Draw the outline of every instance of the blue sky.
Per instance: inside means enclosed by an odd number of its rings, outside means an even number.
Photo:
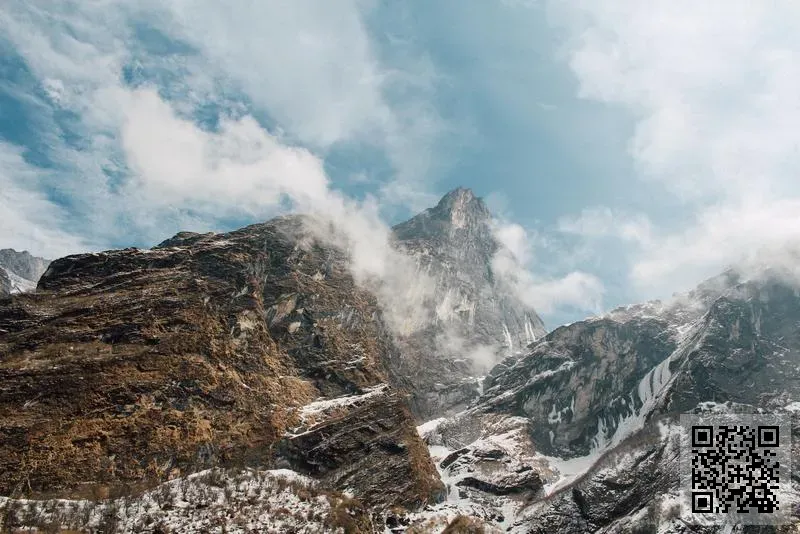
[[[362,209],[376,210],[386,225],[409,217],[455,186],[467,186],[486,199],[501,221],[499,230],[523,270],[514,278],[551,327],[618,305],[683,291],[744,256],[780,248],[800,235],[800,182],[797,178],[800,77],[800,41],[787,23],[799,14],[794,2],[680,2],[503,0],[382,2],[377,0],[222,2],[208,0],[40,2],[8,0],[0,10],[0,244],[49,257],[89,250],[154,244],[182,229],[226,231],[294,208],[326,210],[332,194]]]

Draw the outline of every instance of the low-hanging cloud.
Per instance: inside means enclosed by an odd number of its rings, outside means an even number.
[[[122,137],[126,158],[135,177],[128,195],[139,202],[142,210],[155,206],[184,205],[203,207],[217,213],[227,210],[257,213],[277,208],[287,200],[294,210],[309,214],[308,227],[318,239],[338,247],[348,253],[349,266],[357,283],[373,290],[380,300],[390,327],[397,333],[409,333],[424,323],[434,286],[425,273],[418,272],[416,263],[391,245],[390,230],[380,217],[374,199],[357,202],[332,189],[321,160],[307,149],[288,145],[262,128],[251,116],[223,122],[215,133],[204,131],[191,121],[177,116],[175,112],[154,90],[142,89],[125,94],[128,115],[123,123]]]
[[[584,311],[600,312],[604,290],[603,284],[596,276],[579,271],[573,271],[560,278],[547,278],[536,275],[529,267],[533,260],[533,252],[531,248],[531,240],[523,227],[517,224],[497,221],[494,226],[493,233],[501,246],[492,258],[492,268],[495,275],[518,298],[528,306],[540,313],[548,314],[561,307],[569,307]]]

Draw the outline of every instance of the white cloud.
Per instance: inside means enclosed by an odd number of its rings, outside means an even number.
[[[800,16],[800,4],[789,1],[762,3],[739,0],[730,1],[641,3],[634,0],[595,2],[585,1],[567,5],[552,3],[552,13],[571,30],[572,40],[566,45],[570,64],[579,81],[581,96],[621,107],[637,121],[629,149],[641,177],[663,183],[695,214],[676,227],[651,228],[643,234],[626,232],[612,214],[590,213],[602,232],[587,224],[573,224],[570,229],[586,234],[608,233],[611,224],[614,233],[631,235],[638,244],[630,276],[645,296],[660,296],[668,291],[686,289],[708,275],[765,247],[776,248],[800,240],[800,182],[796,174],[800,164],[800,104],[800,67],[794,59],[800,55],[800,38],[791,23]]]
[[[257,104],[271,113],[281,125],[304,141],[319,147],[326,147],[339,141],[383,131],[393,119],[393,111],[383,98],[383,86],[386,75],[375,57],[363,19],[363,3],[347,0],[335,3],[301,0],[290,2],[269,0],[232,6],[211,0],[195,1],[175,0],[164,4],[169,17],[155,22],[176,37],[180,37],[200,49],[210,64],[217,65],[252,97]]]
[[[0,236],[4,237],[2,246],[22,250],[27,250],[35,255],[51,258],[79,250],[88,246],[82,239],[64,230],[68,225],[64,224],[64,214],[61,208],[46,198],[37,188],[42,172],[25,161],[19,149],[4,142],[0,142],[0,229]]]
[[[498,223],[494,229],[494,236],[505,250],[510,253],[515,260],[521,264],[528,264],[532,259],[532,251],[527,232],[521,225],[514,223]]]
[[[267,111],[286,132],[308,146],[323,152],[340,143],[356,142],[382,149],[395,171],[389,185],[381,194],[383,202],[403,204],[416,200],[415,192],[427,189],[425,185],[441,157],[435,150],[436,140],[447,131],[447,126],[429,101],[438,76],[431,62],[424,57],[404,57],[389,67],[381,62],[365,22],[374,7],[373,2],[346,0],[334,3],[304,0],[287,3],[279,0],[268,0],[237,5],[236,9],[212,0],[197,1],[174,0],[166,4],[166,17],[159,16],[153,21],[174,36],[187,41],[201,50],[210,67],[217,68],[242,88],[259,108]]]
[[[122,234],[153,242],[179,227],[212,228],[216,219],[237,212],[250,216],[269,216],[277,192],[252,162],[225,168],[238,174],[221,196],[222,181],[231,177],[217,172],[196,183],[191,216],[180,202],[180,179],[186,185],[212,164],[229,159],[225,153],[211,153],[206,148],[231,149],[223,144],[256,143],[262,151],[269,144],[306,145],[322,155],[338,143],[366,144],[383,151],[395,169],[395,180],[380,192],[385,203],[421,205],[428,197],[425,182],[434,159],[434,142],[444,125],[426,100],[436,75],[424,58],[406,58],[402,69],[381,64],[364,22],[373,7],[370,1],[348,0],[335,5],[308,1],[287,3],[272,1],[242,4],[233,7],[212,2],[135,2],[109,0],[98,3],[70,3],[36,4],[12,0],[0,13],[0,28],[41,83],[46,100],[39,103],[76,114],[72,125],[84,146],[78,149],[65,143],[52,119],[46,133],[51,158],[69,179],[53,185],[74,204],[72,221],[99,242],[118,241]],[[239,108],[236,120],[223,121],[222,132],[210,136],[185,120],[199,105],[217,102],[238,91],[278,123],[272,132],[258,132],[259,126]],[[125,64],[168,71],[168,111],[154,109],[158,100],[132,91],[121,82]],[[147,24],[199,51],[155,57],[137,37],[135,26]],[[269,166],[292,165],[287,156],[305,158],[303,150],[275,151]],[[229,198],[238,190],[239,204],[224,206],[215,199]],[[386,93],[399,89],[406,97],[391,102]],[[164,142],[167,132],[176,134],[184,144]],[[204,163],[187,157],[205,149]],[[257,179],[259,196],[247,196]],[[129,165],[137,171],[135,182],[128,177]],[[302,179],[285,186],[302,187]]]
[[[607,207],[604,206],[584,209],[578,217],[561,217],[558,222],[558,228],[560,232],[591,238],[600,237],[615,237],[641,244],[648,244],[651,240],[652,227],[649,219],[643,214],[632,216],[615,212]]]
[[[685,232],[667,235],[645,250],[633,267],[632,280],[640,286],[656,286],[664,293],[670,289],[663,284],[674,284],[680,287],[689,287],[698,281],[698,277],[711,276],[729,264],[738,263],[750,264],[770,258],[782,263],[780,251],[797,243],[800,236],[800,199],[787,199],[766,204],[759,201],[723,206],[703,211],[695,224]]]
[[[492,268],[496,277],[509,288],[514,295],[541,314],[550,314],[561,308],[569,308],[596,313],[601,310],[604,287],[602,283],[596,276],[579,271],[573,271],[559,278],[544,277],[535,273],[528,267],[533,261],[534,255],[531,246],[532,241],[523,227],[517,224],[498,222],[493,230],[496,238],[501,246],[492,259]]]
[[[223,120],[217,132],[206,132],[191,121],[177,117],[172,108],[152,90],[138,90],[124,94],[126,116],[121,129],[121,139],[128,164],[134,172],[135,179],[130,183],[129,195],[141,194],[149,204],[182,205],[204,205],[215,214],[233,211],[260,214],[279,204],[284,194],[301,207],[318,205],[321,197],[327,194],[328,182],[319,159],[307,150],[285,145],[267,132],[251,117],[247,116],[234,120]]]

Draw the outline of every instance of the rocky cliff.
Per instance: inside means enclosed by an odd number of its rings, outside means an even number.
[[[129,249],[71,256],[50,263],[33,293],[0,299],[0,494],[13,498],[5,503],[12,524],[24,524],[17,505],[21,496],[56,503],[53,498],[126,499],[148,492],[173,492],[164,485],[224,467],[226,476],[265,480],[287,470],[305,476],[349,514],[369,519],[393,509],[414,510],[443,498],[443,488],[427,450],[415,428],[415,418],[465,405],[477,396],[479,375],[498,358],[544,334],[540,318],[502,290],[491,274],[491,260],[498,247],[487,208],[470,191],[459,189],[445,196],[437,206],[394,228],[394,246],[415,259],[418,275],[433,280],[433,291],[409,330],[390,332],[376,296],[353,282],[345,252],[319,241],[307,216],[287,216],[225,234],[182,232],[149,250]],[[137,525],[156,516],[127,512],[117,520]],[[31,276],[37,265],[13,254],[14,267]],[[93,508],[84,514],[106,513],[109,507]],[[346,496],[357,499],[357,504],[345,505]],[[185,490],[197,492],[202,481]]]
[[[179,234],[151,250],[130,249],[72,256],[52,262],[39,283],[38,292],[0,299],[0,494],[8,496],[92,498],[134,494],[159,483],[217,466],[262,469],[290,468],[319,480],[330,491],[344,491],[378,511],[393,506],[417,507],[436,498],[442,486],[416,430],[404,396],[389,383],[387,369],[398,355],[373,296],[355,286],[342,253],[322,245],[306,232],[302,217],[286,217],[226,234]]]
[[[605,315],[556,329],[538,342],[522,358],[510,358],[493,369],[485,381],[485,393],[474,406],[450,418],[435,421],[421,428],[448,488],[448,499],[427,512],[434,515],[467,510],[506,531],[521,532],[794,532],[793,527],[691,527],[681,520],[679,504],[679,414],[684,413],[764,411],[794,417],[794,460],[800,460],[798,406],[800,395],[800,294],[796,282],[771,269],[748,275],[732,270],[667,303],[655,302],[617,309]],[[800,477],[794,472],[792,496],[783,504],[800,522]]]
[[[534,310],[526,307],[516,296],[508,292],[492,271],[492,258],[501,246],[493,234],[493,219],[486,205],[468,189],[458,188],[445,195],[436,206],[393,228],[396,246],[415,260],[418,273],[434,283],[424,313],[399,339],[405,355],[398,373],[410,378],[413,406],[423,420],[464,406],[478,396],[475,377],[483,375],[498,361],[515,350],[520,350],[545,334],[543,323]]]
[[[0,269],[0,295],[6,295],[12,293],[12,284],[10,278],[8,274],[4,269]]]

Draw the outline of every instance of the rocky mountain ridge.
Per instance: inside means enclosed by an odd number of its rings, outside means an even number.
[[[523,348],[547,332],[536,311],[527,307],[498,280],[492,271],[492,259],[501,246],[494,234],[492,216],[485,204],[468,189],[458,188],[445,195],[438,204],[407,221],[393,227],[395,247],[414,258],[419,275],[431,278],[434,286],[425,309],[427,314],[417,322],[421,325],[397,337],[406,355],[401,373],[410,378],[412,392],[421,391],[412,396],[412,404],[421,418],[426,419],[462,408],[476,398],[480,389],[475,378],[483,375],[503,357]]]
[[[749,278],[733,269],[705,283],[692,292],[666,303],[656,302],[617,309],[605,315],[558,328],[530,347],[528,354],[497,366],[485,380],[485,392],[475,405],[463,412],[421,428],[448,489],[448,501],[440,506],[444,510],[467,510],[506,531],[523,533],[568,532],[640,532],[677,533],[700,532],[793,532],[800,520],[800,480],[795,471],[785,503],[796,526],[694,526],[681,514],[688,509],[680,499],[679,461],[680,413],[780,412],[793,421],[793,459],[800,459],[800,334],[800,292],[795,285],[767,270]],[[538,488],[526,482],[539,476]]]
[[[40,281],[37,292],[0,300],[0,472],[0,491],[3,495],[44,497],[122,494],[215,466],[289,467],[325,481],[330,489],[347,490],[379,509],[392,505],[415,506],[435,498],[441,487],[401,392],[387,388],[389,368],[397,354],[372,295],[355,287],[342,254],[309,240],[301,217],[287,217],[222,235],[182,234],[151,250],[127,250],[72,256],[54,261]],[[349,398],[362,395],[360,402],[346,402],[309,413],[302,411],[317,399]],[[401,484],[382,484],[388,476],[400,478]]]
[[[34,292],[0,299],[0,488],[12,524],[18,524],[17,505],[26,498],[58,506],[53,499],[137,499],[163,484],[215,468],[259,473],[288,470],[310,478],[335,499],[356,498],[370,522],[397,507],[413,510],[442,499],[443,488],[426,449],[415,429],[415,416],[431,407],[430,394],[439,406],[452,407],[478,395],[473,363],[456,349],[440,356],[421,342],[456,332],[467,345],[480,341],[502,355],[499,341],[510,327],[483,311],[465,315],[441,305],[422,334],[416,330],[406,337],[390,332],[376,297],[354,283],[345,253],[317,239],[306,216],[287,216],[224,234],[182,232],[149,250],[129,249],[71,256],[51,262]],[[416,236],[412,228],[397,234],[396,247],[414,246],[433,260],[425,268],[439,284],[433,298],[441,303],[494,292],[490,277],[468,261],[486,262],[494,248],[488,211],[468,190],[445,198],[434,215],[444,213],[454,234]],[[429,368],[437,371],[435,382],[416,381],[414,374]],[[494,309],[513,309],[514,300],[506,296]],[[481,253],[457,257],[466,245]],[[460,239],[457,246],[444,247],[448,239]],[[464,392],[439,393],[454,386]],[[479,333],[467,337],[478,324]]]
[[[18,252],[12,249],[0,249],[0,295],[32,291],[36,286],[37,282],[49,264],[49,260],[33,256],[27,251]]]
[[[488,209],[470,190],[458,189],[445,196],[439,204],[393,229],[394,246],[415,259],[418,277],[434,280],[423,314],[401,332],[390,329],[377,296],[354,283],[346,253],[321,241],[304,216],[287,216],[224,234],[182,232],[149,250],[130,249],[72,256],[52,262],[33,293],[0,297],[0,495],[0,514],[4,527],[119,532],[192,532],[199,523],[212,532],[292,531],[303,532],[422,532],[785,533],[796,527],[691,526],[679,512],[677,416],[685,412],[765,409],[795,417],[793,457],[800,458],[800,333],[800,293],[790,279],[768,269],[756,274],[730,270],[673,300],[628,306],[545,333],[539,317],[506,291],[490,270],[498,246]],[[480,380],[480,364],[503,359]],[[796,474],[789,506],[800,503]]]

